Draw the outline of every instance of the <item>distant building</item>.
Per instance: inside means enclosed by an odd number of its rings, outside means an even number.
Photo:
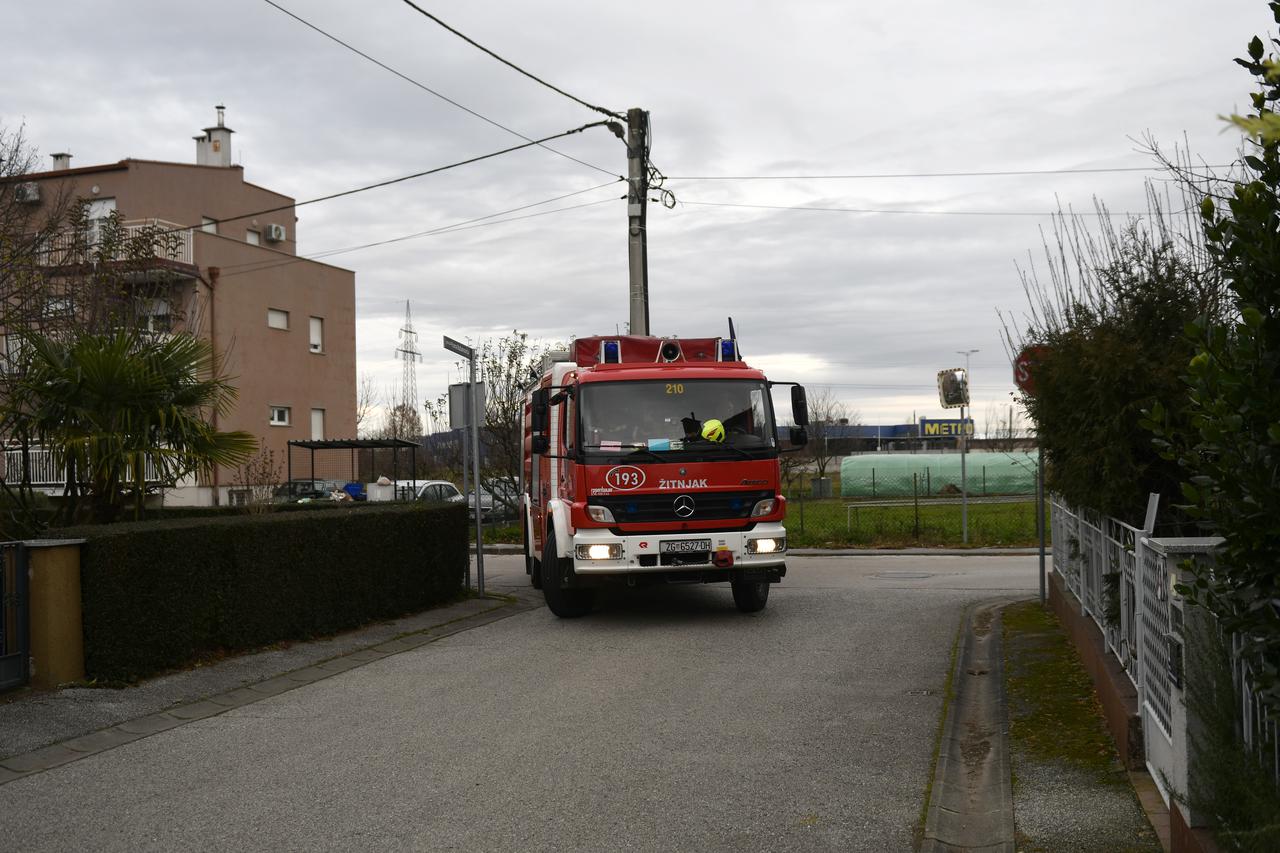
[[[352,438],[356,435],[355,276],[352,271],[296,257],[297,221],[292,198],[245,181],[243,167],[231,161],[231,128],[225,126],[223,106],[218,106],[216,124],[197,136],[195,164],[129,159],[110,164],[73,168],[68,154],[54,154],[52,170],[24,176],[31,204],[66,193],[85,204],[90,225],[118,213],[127,228],[157,225],[174,241],[153,260],[173,284],[162,298],[147,299],[154,332],[185,330],[212,341],[239,392],[234,411],[215,419],[218,430],[243,430],[261,439],[283,472],[287,459],[287,440]],[[206,481],[185,483],[165,496],[168,503],[219,504],[236,501],[235,470],[219,469]],[[47,263],[60,264],[55,247]]]

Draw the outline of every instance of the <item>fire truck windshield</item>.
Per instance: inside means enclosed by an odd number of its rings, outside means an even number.
[[[698,380],[672,381],[630,381],[585,383],[578,390],[580,445],[586,456],[634,455],[638,461],[664,461],[669,453],[682,458],[736,456],[763,458],[777,454],[777,440],[768,388],[761,380]],[[706,424],[715,419],[723,426],[724,442],[712,441],[702,435]]]

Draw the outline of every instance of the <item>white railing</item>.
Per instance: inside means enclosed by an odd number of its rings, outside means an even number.
[[[152,234],[152,245],[149,257],[194,266],[192,229],[175,223],[153,218],[121,222],[120,246],[113,256],[101,260],[114,261],[129,260],[126,249],[139,238]],[[97,260],[97,250],[103,238],[104,225],[93,224],[81,233],[67,231],[54,235],[46,245],[46,266],[68,266]]]
[[[31,486],[39,488],[60,487],[65,486],[67,479],[67,472],[64,466],[57,464],[51,451],[43,448],[30,448],[27,454],[29,462],[29,482]],[[23,451],[17,448],[5,448],[4,453],[4,469],[1,473],[3,480],[12,486],[23,482]],[[159,475],[153,459],[147,458],[145,465],[145,481],[149,484],[159,483]],[[127,471],[125,476],[132,477],[131,471]]]
[[[1223,540],[1215,537],[1152,537],[1157,506],[1152,495],[1143,530],[1091,511],[1071,507],[1055,496],[1051,500],[1053,570],[1106,638],[1108,650],[1117,658],[1137,690],[1148,763],[1157,779],[1169,780],[1183,791],[1188,790],[1187,719],[1184,630],[1188,608],[1174,586],[1184,580],[1182,565],[1187,559],[1209,563]],[[1270,767],[1280,785],[1280,723],[1255,691],[1248,663],[1241,657],[1239,637],[1231,637],[1233,678],[1243,706],[1241,723],[1244,740]],[[1217,624],[1197,608],[1206,624]]]

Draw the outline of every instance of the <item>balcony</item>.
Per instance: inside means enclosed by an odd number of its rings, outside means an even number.
[[[29,482],[33,489],[51,494],[61,493],[66,483],[67,475],[66,468],[55,463],[52,452],[41,447],[33,447],[28,450],[29,466]],[[6,447],[4,453],[2,479],[11,486],[15,486],[23,481],[23,455],[20,448]],[[145,480],[148,485],[155,485],[160,481],[152,459],[147,459],[146,464]],[[128,476],[132,476],[131,470]]]
[[[135,264],[144,269],[165,268],[193,278],[198,270],[194,262],[192,228],[152,217],[148,219],[122,221],[117,225],[110,220],[94,220],[85,229],[65,231],[56,235],[45,245],[43,266],[69,270],[101,262],[124,265]]]

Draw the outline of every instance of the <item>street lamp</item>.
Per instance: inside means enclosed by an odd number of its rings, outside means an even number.
[[[961,464],[962,486],[962,544],[968,544],[967,515],[967,472],[966,461],[968,434],[965,418],[965,406],[961,405]],[[979,348],[956,352],[965,357],[965,400],[972,405],[971,394],[972,384],[970,372],[970,355],[979,352]]]

